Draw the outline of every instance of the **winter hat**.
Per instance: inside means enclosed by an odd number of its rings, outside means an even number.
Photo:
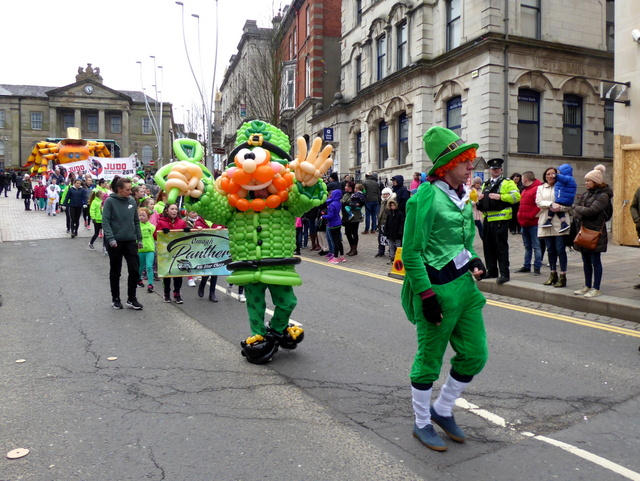
[[[604,183],[604,173],[606,169],[604,165],[599,164],[594,167],[593,171],[588,172],[585,176],[585,180],[592,180],[595,184],[600,185]]]
[[[433,126],[423,135],[423,147],[429,158],[432,162],[433,166],[429,172],[429,175],[433,175],[437,169],[447,164],[452,160],[463,152],[472,148],[478,148],[478,143],[466,143],[454,132],[446,128],[439,126]]]
[[[392,189],[388,188],[390,187],[386,187],[382,189],[381,195],[389,194],[390,196],[393,192]]]

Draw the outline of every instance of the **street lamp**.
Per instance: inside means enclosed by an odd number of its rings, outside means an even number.
[[[214,66],[211,91],[211,95],[207,97],[204,91],[204,80],[199,82],[192,65],[187,44],[184,25],[184,4],[180,1],[175,2],[181,9],[182,34],[186,57],[202,103],[206,125],[205,130],[206,156],[208,166],[212,168],[213,133],[212,130],[212,117],[216,74],[217,64],[218,42],[218,0],[216,0],[215,16],[216,22]],[[200,68],[202,77],[204,78],[204,71],[202,67],[202,60],[200,40],[200,18],[198,14],[192,14],[192,17],[196,19],[197,24],[198,46],[198,54],[200,58]]]
[[[146,111],[156,138],[158,157],[158,163],[161,164],[163,157],[162,139],[163,135],[162,126],[163,128],[163,102],[160,98],[159,109],[158,111],[158,98],[161,94],[161,90],[158,90],[157,75],[157,70],[161,70],[161,81],[163,81],[163,73],[162,66],[156,66],[156,61],[155,56],[151,55],[154,65],[154,84],[151,86],[154,87],[154,107],[156,108],[156,112],[154,113],[149,104],[143,77],[142,61],[136,61],[140,69],[140,80],[143,93]]]

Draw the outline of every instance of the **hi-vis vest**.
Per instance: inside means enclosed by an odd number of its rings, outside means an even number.
[[[512,219],[512,205],[520,201],[521,196],[517,186],[512,180],[503,178],[491,185],[491,181],[487,180],[482,186],[482,190],[484,197],[477,205],[479,210],[483,212],[485,218],[488,222],[508,220]],[[501,200],[494,200],[487,197],[491,193],[500,193]]]

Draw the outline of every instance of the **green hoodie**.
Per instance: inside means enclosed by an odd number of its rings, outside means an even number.
[[[102,223],[102,214],[101,210],[102,206],[102,200],[99,196],[95,196],[90,206],[90,216],[92,220],[98,223]]]
[[[136,203],[132,197],[122,197],[112,193],[105,201],[102,214],[102,224],[105,241],[108,245],[112,240],[121,241],[134,241],[141,242],[142,238]]]
[[[154,238],[155,226],[151,222],[147,221],[148,222],[141,223],[140,226],[142,237],[142,248],[138,248],[138,252],[155,252],[155,243]]]

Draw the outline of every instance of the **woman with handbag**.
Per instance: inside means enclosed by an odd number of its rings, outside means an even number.
[[[566,214],[564,221],[570,224],[571,220],[568,212],[571,207],[556,203],[554,189],[556,182],[557,169],[553,167],[548,167],[543,174],[544,184],[539,186],[536,195],[535,203],[540,210],[538,217],[538,236],[541,242],[547,243],[546,244],[550,269],[551,270],[549,278],[542,284],[560,288],[566,287],[567,279],[566,275],[567,267],[567,257],[564,239],[569,233],[568,229],[561,232],[561,221],[557,215],[552,216],[551,226],[544,225],[548,217],[549,212],[565,212]],[[558,259],[560,266],[560,275],[558,276],[556,265]]]
[[[602,273],[601,253],[606,252],[608,240],[606,225],[612,214],[612,201],[613,193],[610,187],[604,183],[604,173],[605,169],[604,165],[599,165],[585,175],[585,185],[587,190],[580,198],[574,207],[575,214],[579,221],[580,228],[574,242],[574,248],[581,252],[586,285],[573,293],[589,298],[599,296]]]

